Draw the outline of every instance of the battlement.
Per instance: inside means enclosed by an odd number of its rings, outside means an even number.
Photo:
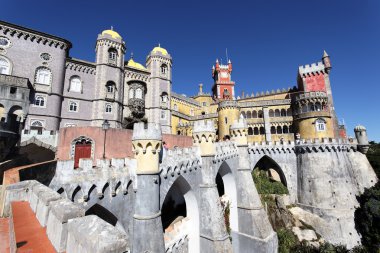
[[[322,138],[321,140],[319,139],[308,139],[304,140],[304,139],[296,141],[296,152],[299,153],[323,152],[328,151],[343,152],[345,151],[350,152],[351,150],[355,152],[357,151],[357,145],[358,147],[356,140],[349,141],[349,140],[344,139]]]
[[[245,129],[249,128],[248,127],[246,120],[243,118],[241,118],[237,120],[234,120],[230,127],[230,130]]]
[[[325,73],[325,66],[322,62],[318,62],[316,63],[312,63],[311,65],[307,64],[308,65],[299,66],[299,75],[301,76],[314,75],[320,73]]]
[[[222,142],[219,142],[215,143],[215,146],[216,154],[214,158],[214,162],[218,162],[219,163],[224,161],[238,156],[238,151],[236,143],[231,141],[226,141]]]
[[[173,177],[180,175],[184,173],[188,173],[196,170],[200,168],[201,160],[200,151],[199,147],[193,147],[189,148],[177,148],[168,150],[165,157],[160,165],[160,173],[163,178],[167,179],[169,174]]]
[[[295,149],[295,142],[293,141],[277,141],[271,142],[273,141],[270,141],[266,142],[257,142],[249,143],[248,146],[248,151],[249,153],[258,154],[267,154],[286,153],[294,153]]]
[[[199,121],[195,121],[194,124],[193,129],[193,133],[211,132],[215,133],[215,131],[214,122],[211,120],[201,120]]]
[[[327,99],[327,94],[326,92],[318,91],[311,91],[313,92],[309,92],[299,93],[293,96],[293,97],[295,100],[296,101],[308,99],[323,98]]]
[[[232,108],[237,108],[239,107],[237,101],[235,100],[224,100],[220,102],[218,106],[218,111],[219,109]]]
[[[132,140],[161,140],[162,138],[161,130],[161,126],[160,124],[150,123],[144,124],[143,122],[139,122],[134,124],[133,131]]]

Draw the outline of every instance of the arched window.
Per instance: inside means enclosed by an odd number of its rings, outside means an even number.
[[[281,110],[277,109],[275,111],[275,117],[280,117],[280,111]]]
[[[254,127],[254,135],[259,135],[259,131],[258,127]]]
[[[282,127],[281,126],[277,126],[277,134],[282,134]]]
[[[258,114],[258,118],[263,118],[263,114],[262,110],[259,110]]]
[[[173,107],[174,111],[178,111],[178,108],[177,103],[176,105],[175,103]]]
[[[45,105],[45,98],[43,96],[37,95],[35,98],[34,106],[35,104],[35,106],[44,107]]]
[[[292,112],[291,108],[288,108],[286,113],[288,117],[289,116],[292,116]]]
[[[160,68],[161,72],[162,75],[166,75],[168,71],[168,68],[166,64],[162,64]]]
[[[161,99],[163,103],[167,103],[168,101],[168,94],[165,92],[163,92],[161,96]]]
[[[274,112],[271,108],[269,111],[269,117],[274,117]]]
[[[309,111],[315,111],[315,107],[313,103],[310,103],[309,106]]]
[[[325,120],[321,119],[317,119],[315,122],[317,132],[318,131],[325,131],[326,129],[326,124]]]
[[[118,54],[116,49],[112,48],[111,47],[108,51],[108,57],[109,63],[116,64],[117,60],[117,58]]]
[[[70,101],[69,104],[69,111],[72,112],[77,112],[78,110],[78,103],[73,101]]]
[[[260,135],[264,135],[265,133],[265,128],[264,127],[260,127]]]
[[[135,92],[135,98],[140,99],[142,99],[142,89],[141,88],[137,88]]]
[[[4,58],[5,57],[0,57],[0,74],[10,75],[11,73],[11,65],[8,59]]]
[[[283,133],[285,134],[289,133],[289,131],[288,126],[284,126],[283,129]]]
[[[43,122],[39,120],[34,120],[31,122],[30,129],[31,130],[39,130],[37,131],[42,132],[43,128]]]
[[[252,111],[252,118],[257,118],[257,111],[253,110],[255,111]]]
[[[112,105],[109,103],[108,102],[105,106],[105,112],[107,113],[111,113],[112,111]]]
[[[251,112],[249,110],[247,113],[247,118],[251,118]]]
[[[306,104],[303,104],[302,107],[302,112],[304,113],[308,111],[308,108]]]
[[[81,79],[77,76],[73,76],[70,80],[70,87],[69,91],[76,92],[81,92],[82,90],[82,84]]]
[[[253,131],[252,127],[249,127],[248,130],[248,135],[253,135]]]
[[[108,93],[113,93],[115,90],[115,83],[111,81],[108,81],[106,85],[106,89]]]
[[[289,133],[293,133],[293,126],[291,125],[289,125]]]
[[[35,82],[39,84],[41,84],[50,85],[51,81],[51,73],[50,69],[49,69],[45,67],[41,67],[36,70]]]
[[[271,134],[276,134],[276,130],[275,126],[271,126]]]
[[[322,110],[321,103],[320,102],[316,102],[315,105],[315,111],[321,111]]]
[[[286,117],[286,110],[285,109],[281,109],[281,117]]]
[[[130,88],[129,91],[129,97],[130,99],[134,98],[134,89]]]
[[[243,112],[241,112],[242,117],[245,118],[246,118],[246,114],[243,110]]]

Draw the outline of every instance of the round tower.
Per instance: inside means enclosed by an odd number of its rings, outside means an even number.
[[[221,140],[226,136],[229,136],[230,132],[230,127],[232,123],[240,118],[240,109],[237,102],[233,100],[226,100],[219,102],[218,109],[218,139]]]
[[[364,154],[366,154],[369,148],[369,144],[366,129],[364,126],[360,125],[359,125],[354,128],[355,136],[357,140],[358,146],[359,151],[363,153]]]
[[[96,69],[94,102],[92,104],[92,126],[101,126],[104,120],[109,120],[111,127],[121,127],[122,121],[122,110],[124,87],[123,83],[124,77],[124,56],[126,48],[122,38],[116,31],[112,30],[105,30],[100,34],[98,36],[96,44]]]
[[[328,95],[324,92],[303,92],[305,93],[300,93],[293,96],[292,101],[294,123],[295,133],[299,134],[301,139],[330,138],[334,138],[334,128],[332,120],[330,111],[328,107]]]
[[[133,246],[132,253],[151,252],[164,252],[165,249],[162,228],[160,207],[159,162],[159,154],[161,147],[161,142],[162,138],[160,124],[148,123],[146,129],[144,122],[134,124],[132,140],[133,150],[137,164],[136,175],[137,173],[137,190],[135,196],[135,200],[133,220]],[[140,238],[145,238],[147,230],[149,232],[149,240],[143,240]]]
[[[216,152],[215,147],[215,143],[214,145],[216,135],[215,132],[214,124],[212,120],[206,121],[208,120],[200,120],[202,121],[198,121],[194,122],[193,130],[192,134],[194,145],[195,146],[200,146],[201,156],[214,156]]]
[[[239,146],[247,146],[248,144],[248,140],[247,133],[248,127],[245,119],[243,118],[239,118],[239,119],[234,121],[232,125],[230,127],[230,132],[231,140],[235,142]]]
[[[146,103],[146,115],[149,122],[160,123],[162,128],[162,133],[171,133],[171,110],[170,103],[171,97],[172,75],[172,59],[170,55],[167,50],[159,46],[153,49],[148,56],[146,62],[147,69],[150,71],[151,75],[149,87],[147,88]]]

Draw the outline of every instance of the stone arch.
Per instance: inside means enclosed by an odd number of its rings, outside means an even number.
[[[252,112],[252,118],[257,118],[258,116],[257,117],[257,112],[258,111],[254,110]]]
[[[232,171],[230,167],[226,161],[224,161],[220,166],[216,176],[215,179],[219,191],[222,187],[224,192],[230,202],[230,218],[229,220],[231,229],[234,231],[238,231],[238,221],[237,198],[237,189],[235,179],[232,173]],[[224,184],[222,185],[221,186],[221,182]]]
[[[276,161],[275,161],[270,157],[266,155],[264,155],[264,156],[260,158],[253,168],[253,170],[257,169],[264,170],[268,171],[271,178],[276,181],[279,179],[282,184],[286,187],[287,187],[287,182],[286,177],[282,169],[278,164]],[[276,171],[277,175],[272,174]],[[278,176],[278,178],[274,178]]]
[[[14,105],[9,109],[7,117],[7,121],[8,129],[10,130],[18,133],[19,131],[20,124],[24,121],[24,113],[22,107],[18,106],[19,105]]]
[[[247,111],[247,115],[246,116],[247,118],[251,118],[252,116],[251,112],[249,111]]]
[[[269,117],[274,117],[274,112],[271,108],[269,111]]]
[[[189,244],[189,253],[196,253],[200,252],[200,242],[199,209],[197,199],[195,194],[187,180],[181,175],[174,181],[164,197],[161,208],[161,218],[163,223],[163,227],[165,230],[165,226],[164,222],[168,222],[165,220],[168,211],[173,215],[173,209],[170,208],[169,202],[174,201],[174,200],[169,199],[173,196],[170,194],[177,194],[177,197],[183,197],[177,200],[184,201],[186,218],[188,218],[191,223],[191,226],[187,226],[190,228],[188,232]],[[178,218],[178,215],[176,219],[175,217],[170,217],[171,219],[175,218],[173,221]]]

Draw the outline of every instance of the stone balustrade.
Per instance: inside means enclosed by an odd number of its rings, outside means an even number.
[[[201,159],[200,152],[198,147],[192,147],[190,148],[177,148],[168,150],[166,155],[160,165],[160,175],[165,179],[170,175],[174,178],[175,174],[179,175],[188,171],[190,172],[199,168],[200,168]]]

